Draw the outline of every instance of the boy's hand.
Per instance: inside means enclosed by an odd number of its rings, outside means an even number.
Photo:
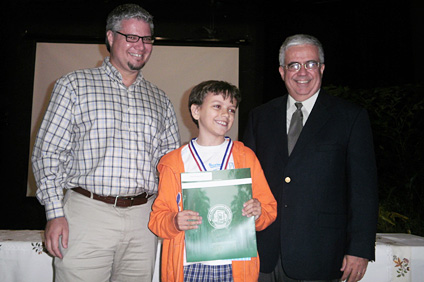
[[[203,217],[199,216],[199,213],[189,210],[183,210],[185,211],[178,212],[178,213],[174,220],[175,222],[176,227],[181,231],[183,231],[193,229],[197,229],[198,227],[202,222],[202,218]]]
[[[255,217],[255,221],[261,214],[261,203],[255,198],[248,200],[243,206],[245,206],[244,207],[242,211],[242,215],[245,216],[249,217],[253,216]]]

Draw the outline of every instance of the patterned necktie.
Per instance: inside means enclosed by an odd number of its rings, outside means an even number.
[[[288,151],[289,155],[290,155],[302,130],[303,126],[303,115],[301,109],[303,105],[301,104],[303,103],[296,102],[295,105],[297,108],[295,112],[293,113],[292,117],[288,134]]]

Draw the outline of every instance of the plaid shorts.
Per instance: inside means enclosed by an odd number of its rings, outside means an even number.
[[[233,282],[232,271],[232,264],[222,265],[204,265],[199,263],[197,264],[193,264],[184,266],[184,282],[196,282],[200,281],[207,282]]]

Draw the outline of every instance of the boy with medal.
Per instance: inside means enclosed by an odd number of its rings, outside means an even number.
[[[185,258],[185,248],[184,239],[186,230],[197,229],[203,220],[196,211],[184,210],[182,203],[181,173],[241,168],[251,168],[252,192],[253,198],[244,203],[242,215],[255,218],[255,226],[257,231],[263,230],[275,220],[277,211],[277,204],[270,190],[258,160],[253,152],[241,142],[232,140],[225,136],[233,124],[236,111],[240,102],[241,98],[238,88],[226,82],[212,80],[203,82],[193,88],[189,98],[189,109],[193,120],[199,128],[199,135],[187,144],[169,153],[163,157],[158,165],[160,176],[158,196],[153,205],[149,225],[152,232],[163,239],[162,254],[161,277],[162,281],[229,281],[257,281],[259,273],[259,257],[253,257],[247,260],[228,260],[188,263]]]

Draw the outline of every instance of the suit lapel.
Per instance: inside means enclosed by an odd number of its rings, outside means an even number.
[[[277,118],[275,124],[275,130],[277,135],[277,139],[273,142],[280,142],[280,146],[276,146],[278,147],[278,152],[283,160],[285,162],[288,158],[288,150],[287,127],[287,104],[288,94],[284,95],[282,100],[281,105],[276,105],[276,116]],[[282,122],[277,122],[280,121]]]

